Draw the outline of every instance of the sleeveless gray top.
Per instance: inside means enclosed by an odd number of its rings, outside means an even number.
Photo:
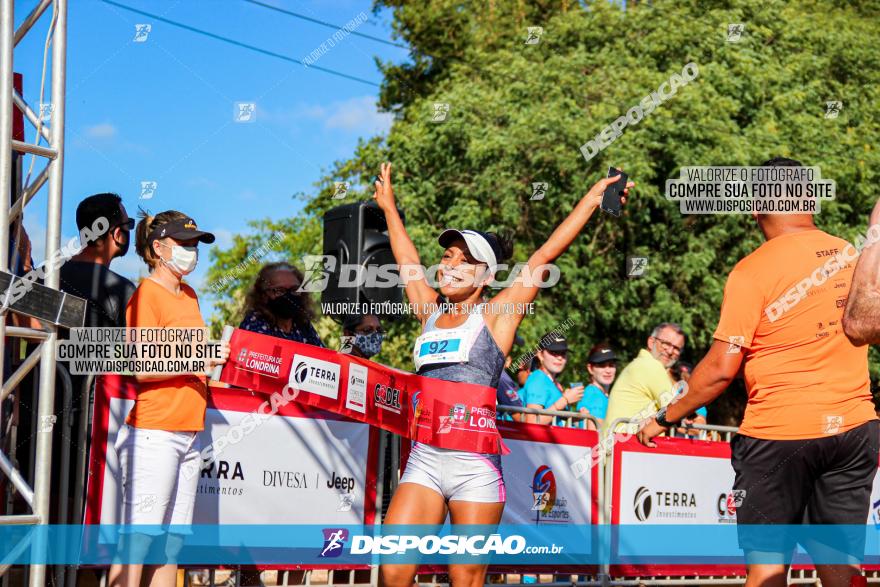
[[[474,313],[469,316],[467,321],[456,329],[479,330],[471,348],[466,362],[442,363],[436,363],[425,365],[417,371],[418,375],[454,382],[477,384],[497,388],[500,376],[503,369],[505,358],[488,329],[481,313]],[[437,328],[436,321],[440,315],[439,309],[429,317],[424,326],[423,333],[437,330],[441,331],[454,329]]]

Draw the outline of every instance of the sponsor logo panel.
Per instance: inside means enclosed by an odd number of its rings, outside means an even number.
[[[346,408],[365,414],[366,408],[366,399],[367,379],[368,371],[367,367],[354,363],[350,363],[348,373],[348,384],[346,394]]]
[[[333,399],[337,399],[338,395],[340,378],[340,365],[330,362],[301,355],[295,353],[289,381],[291,388]]]

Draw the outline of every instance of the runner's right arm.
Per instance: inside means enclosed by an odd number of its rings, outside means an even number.
[[[391,182],[391,163],[383,163],[381,167],[381,181],[375,181],[376,192],[373,197],[385,215],[392,252],[399,268],[401,277],[404,281],[408,300],[414,306],[413,311],[423,325],[433,312],[432,307],[438,303],[438,294],[428,283],[417,250],[408,235],[398,212]]]
[[[735,377],[743,361],[743,352],[729,353],[729,343],[716,338],[705,357],[696,366],[688,383],[687,391],[675,397],[667,407],[666,418],[667,422],[678,422],[701,407],[707,405],[723,393]],[[637,434],[638,441],[651,448],[656,446],[652,439],[667,429],[656,423],[655,418],[649,418]]]

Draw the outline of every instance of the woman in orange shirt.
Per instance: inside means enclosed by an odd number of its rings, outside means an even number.
[[[113,564],[109,577],[111,586],[138,586],[142,575],[150,586],[175,586],[177,571],[175,560],[183,541],[181,527],[191,525],[201,462],[198,432],[204,429],[207,391],[206,377],[216,365],[225,363],[229,350],[228,343],[223,343],[219,358],[209,362],[203,374],[135,374],[138,384],[137,398],[116,441],[123,488],[122,525],[138,525],[123,536],[120,549],[131,563],[143,559],[155,536],[163,535],[167,541],[164,550],[170,561],[166,565],[145,567],[139,564]],[[181,279],[193,271],[198,259],[197,243],[211,244],[215,239],[213,234],[198,230],[192,218],[176,211],[166,211],[153,216],[142,214],[136,229],[136,250],[150,268],[150,275],[143,280],[127,305],[126,316],[128,328],[205,328],[195,291]]]

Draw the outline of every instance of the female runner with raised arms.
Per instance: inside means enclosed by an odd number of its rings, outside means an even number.
[[[498,267],[512,252],[512,246],[494,234],[471,230],[445,230],[438,239],[444,251],[438,272],[439,292],[430,286],[422,269],[417,277],[405,277],[405,292],[424,330],[415,343],[414,358],[418,375],[497,388],[505,357],[511,349],[515,333],[523,317],[523,312],[483,311],[483,293]],[[501,520],[505,497],[500,455],[442,449],[414,442],[409,459],[384,521],[388,524],[443,525],[448,511],[453,525],[487,524],[496,526]],[[533,301],[537,294],[541,267],[551,263],[569,247],[599,205],[606,187],[617,180],[616,176],[597,182],[529,260],[528,271],[535,279],[518,280],[490,299],[490,308],[521,307]],[[397,209],[391,182],[391,164],[384,163],[374,196],[386,219],[392,251],[402,275],[413,267],[421,267],[420,257],[405,229]],[[451,564],[449,574],[452,585],[483,585],[487,566],[482,564]],[[417,566],[396,564],[380,566],[381,585],[412,587]],[[431,352],[431,349],[458,349],[453,352]],[[441,294],[449,304],[441,307]],[[443,341],[447,344],[423,344]]]

